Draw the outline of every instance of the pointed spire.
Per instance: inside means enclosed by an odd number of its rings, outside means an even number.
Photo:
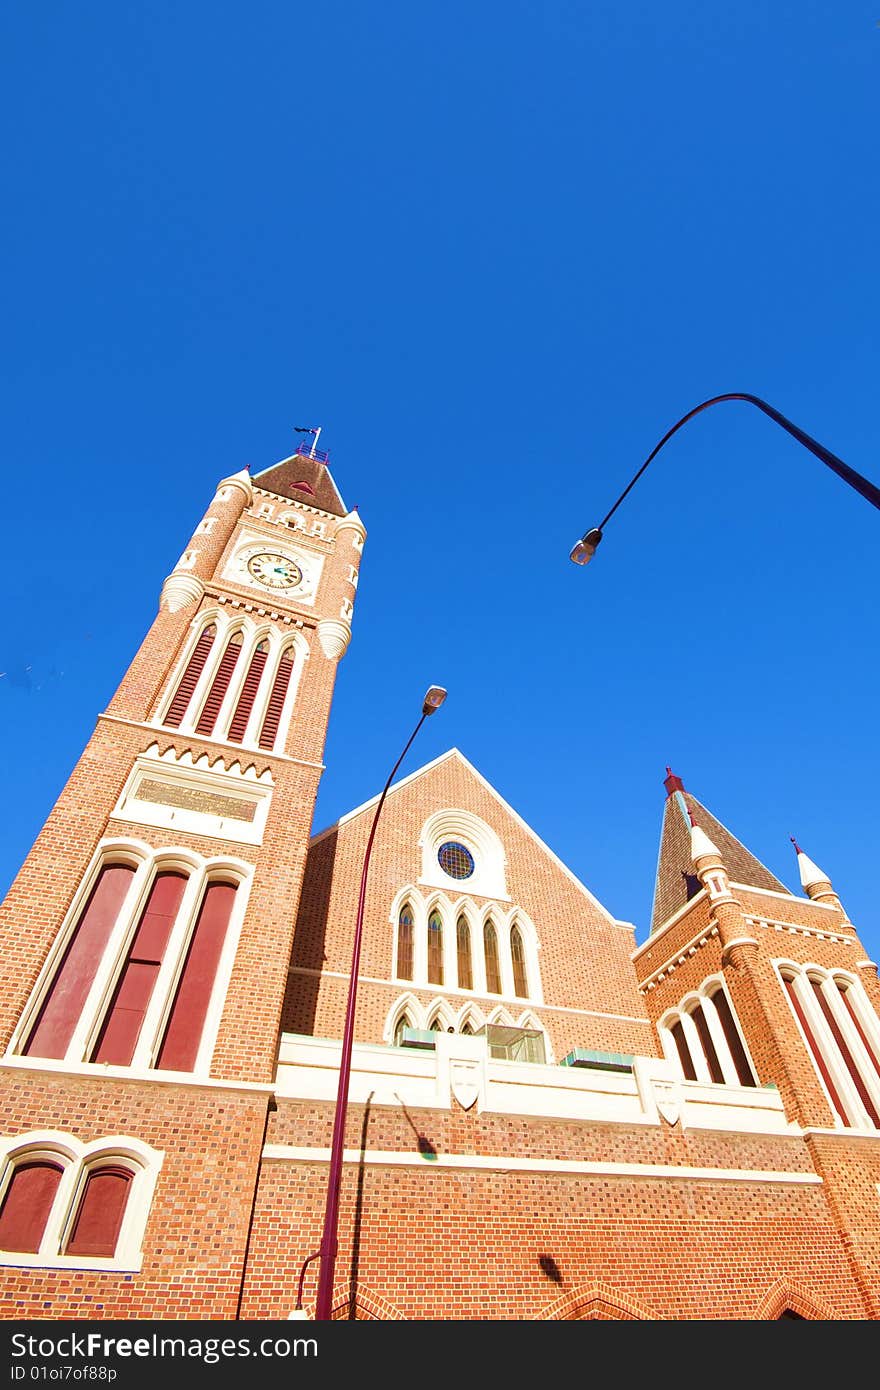
[[[806,855],[793,836],[790,838],[797,856],[801,885],[811,897],[810,890],[821,884],[830,889],[831,883],[829,877]]]
[[[684,789],[682,779],[667,768],[665,805],[655,888],[651,930],[655,931],[690,901],[695,876],[694,859],[712,855],[731,882],[767,889],[791,896],[791,890],[774,875],[720,822],[690,793]]]

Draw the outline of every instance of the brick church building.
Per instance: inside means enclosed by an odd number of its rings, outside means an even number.
[[[880,1317],[880,990],[873,964],[828,877],[798,848],[801,893],[792,893],[669,772],[652,924],[644,944],[576,878],[464,756],[454,749],[392,786],[378,826],[365,905],[332,1315],[376,1319],[872,1319]],[[376,798],[314,835],[312,822],[336,670],[349,642],[365,526],[346,506],[322,457],[299,453],[257,474],[225,477],[162,590],[158,613],[0,909],[0,1295],[3,1318],[285,1319],[314,1312],[318,1262],[359,884]]]

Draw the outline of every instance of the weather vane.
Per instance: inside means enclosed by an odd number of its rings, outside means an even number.
[[[317,442],[321,432],[321,427],[294,427],[295,432],[313,436],[309,457],[315,458]]]

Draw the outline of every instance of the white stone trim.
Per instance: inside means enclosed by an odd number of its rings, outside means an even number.
[[[736,882],[730,882],[731,889],[740,889],[748,893],[783,900],[789,902],[802,903],[811,907],[835,913],[841,917],[840,909],[833,905],[819,902],[815,900],[788,892],[779,891]]]
[[[142,1266],[142,1241],[156,1183],[165,1155],[137,1139],[122,1135],[107,1136],[85,1144],[74,1136],[60,1131],[39,1130],[0,1139],[0,1205],[18,1162],[43,1159],[61,1164],[63,1172],[47,1221],[39,1252],[0,1251],[0,1266],[138,1272]],[[105,1257],[67,1255],[62,1253],[69,1238],[89,1172],[110,1165],[124,1167],[133,1174],[114,1256]]]
[[[447,807],[433,812],[424,822],[417,842],[423,856],[419,886],[444,889],[449,893],[470,893],[497,901],[510,902],[505,879],[505,852],[500,838],[487,823],[473,813],[462,809]],[[465,880],[458,880],[445,873],[437,859],[438,849],[447,841],[461,842],[473,856],[475,866],[473,874]]]
[[[542,1000],[541,1007],[543,1012],[570,1014],[585,1018],[597,1018],[632,1023],[651,1028],[651,1021],[647,1018],[550,1004]],[[392,989],[407,986],[411,988],[424,990],[434,987],[403,979],[374,977],[358,974],[359,982]],[[312,967],[290,966],[287,974],[299,974],[319,978],[333,978],[348,981],[350,976],[347,972],[317,969]],[[500,996],[487,995],[485,990],[463,990],[444,986],[444,994],[457,994],[464,999],[496,999]],[[518,998],[512,998],[506,1001],[514,1006],[525,1002]]]
[[[647,937],[646,941],[636,948],[631,954],[630,959],[635,962],[664,935],[699,902],[708,900],[708,892],[703,886],[697,893],[659,927]]]
[[[138,755],[110,817],[177,831],[186,831],[253,845],[261,845],[275,782],[268,767],[258,774],[253,763],[243,769],[237,758],[228,767],[219,754],[212,762],[205,752],[194,760],[190,750],[177,755],[172,747],[160,755],[158,743],[154,742],[142,753]],[[221,815],[139,798],[138,791],[146,780],[161,782],[171,788],[184,787],[222,796],[253,810],[253,819],[249,820],[228,814]]]
[[[147,1082],[154,1085],[188,1086],[201,1089],[217,1089],[226,1092],[253,1092],[274,1096],[274,1084],[220,1079],[208,1076],[196,1076],[190,1073],[119,1067],[101,1063],[78,1063],[6,1054],[0,1058],[0,1071],[22,1069],[41,1073],[93,1078],[91,1079]]]
[[[821,1185],[823,1180],[818,1174],[798,1171],[731,1169],[665,1164],[645,1164],[598,1161],[537,1159],[504,1155],[481,1155],[442,1153],[431,1159],[431,1168],[498,1172],[555,1173],[585,1176],[698,1181],[777,1184],[798,1186]],[[345,1149],[343,1156],[344,1162],[355,1165],[363,1162],[371,1166],[425,1168],[425,1158],[413,1151]],[[266,1144],[262,1156],[265,1162],[314,1163],[329,1163],[330,1149],[277,1144]]]
[[[670,957],[643,979],[639,987],[640,993],[651,990],[665,978],[673,973],[679,965],[684,964],[687,958],[692,956],[718,934],[718,922],[711,921],[678,950],[675,956]]]

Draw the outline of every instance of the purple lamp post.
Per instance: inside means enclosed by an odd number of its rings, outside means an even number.
[[[364,856],[357,911],[348,999],[342,1044],[341,1061],[333,1130],[323,1230],[319,1253],[321,1258],[317,1291],[315,1320],[331,1320],[335,1266],[338,1244],[337,1236],[340,1188],[343,1163],[344,1136],[347,1113],[357,989],[367,878],[371,853],[380,814],[388,791],[396,773],[426,718],[435,712],[445,701],[447,693],[442,687],[431,686],[425,695],[421,717],[387,779],[376,808]]]
[[[760,398],[746,393],[727,393],[708,399],[684,415],[661,439],[599,525],[585,533],[572,549],[569,559],[581,565],[588,563],[602,539],[604,527],[645,470],[669,439],[688,421],[702,411],[719,402],[733,400],[745,401],[756,406],[777,423],[876,507],[880,508],[880,489],[853,469]]]

